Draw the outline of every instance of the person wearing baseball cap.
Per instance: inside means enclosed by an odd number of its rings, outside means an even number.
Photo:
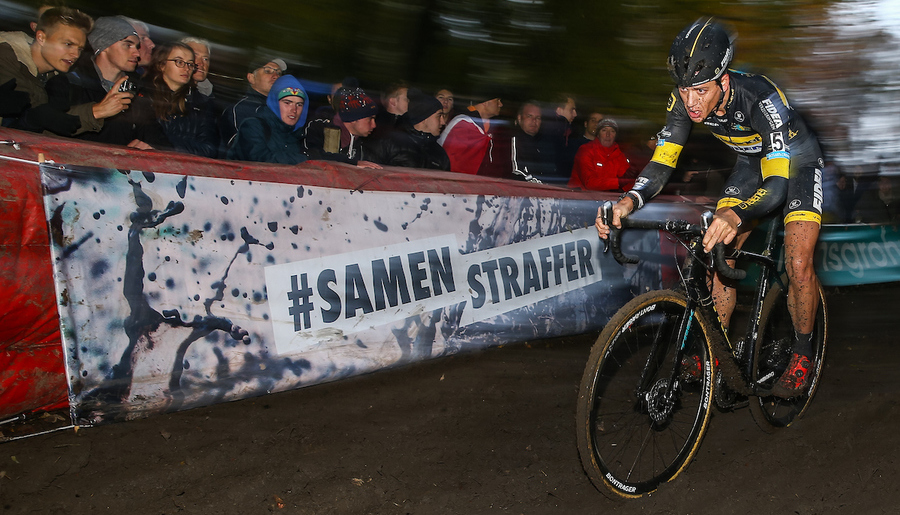
[[[289,164],[298,164],[308,160],[301,141],[308,110],[308,94],[298,79],[291,75],[284,75],[278,79],[272,87],[267,97],[266,107],[255,116],[244,121],[240,127],[234,143],[228,152],[228,158],[237,160]]]
[[[223,158],[234,141],[235,137],[242,122],[257,115],[266,104],[267,96],[276,80],[280,78],[288,68],[283,59],[269,56],[253,58],[250,62],[246,76],[248,84],[248,90],[242,98],[224,110],[219,121],[219,128],[220,140],[223,146],[221,150]]]
[[[601,120],[598,124],[598,133],[595,139],[580,147],[575,157],[575,161],[568,187],[588,190],[603,191],[629,191],[635,182],[633,170],[630,162],[616,142],[618,123],[613,119],[608,117]]]

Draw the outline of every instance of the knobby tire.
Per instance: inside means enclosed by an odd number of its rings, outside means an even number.
[[[715,330],[713,325],[697,312],[693,315],[684,354],[692,363],[699,363],[699,367],[686,367],[675,360],[678,327],[685,313],[686,300],[683,294],[672,291],[653,291],[637,297],[621,308],[605,327],[592,349],[580,386],[577,408],[577,441],[583,467],[597,489],[614,499],[639,497],[654,491],[663,483],[674,479],[690,462],[698,448],[709,422],[716,372],[710,359],[713,355],[708,336]],[[675,395],[666,397],[673,376],[676,380]],[[688,369],[694,370],[696,375],[689,374]]]
[[[781,280],[785,287],[775,282],[769,291],[764,302],[760,319],[761,334],[756,343],[755,359],[752,369],[752,378],[755,382],[762,378],[761,386],[765,389],[771,388],[780,377],[790,359],[793,325],[787,306],[786,286],[788,279],[784,274]],[[827,340],[827,310],[823,288],[819,284],[819,304],[817,308],[813,339],[814,364],[811,370],[810,385],[806,393],[795,398],[785,399],[765,395],[750,399],[750,411],[757,425],[765,432],[772,433],[789,426],[803,415],[809,406],[820,382],[824,362]]]

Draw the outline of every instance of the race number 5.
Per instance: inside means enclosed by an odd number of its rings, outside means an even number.
[[[779,152],[785,150],[785,145],[782,132],[774,132],[770,134],[771,147],[773,151]]]

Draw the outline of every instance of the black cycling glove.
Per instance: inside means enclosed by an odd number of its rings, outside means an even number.
[[[26,109],[30,102],[30,98],[28,93],[15,90],[17,83],[15,78],[13,78],[0,86],[0,117],[9,116],[18,116]]]

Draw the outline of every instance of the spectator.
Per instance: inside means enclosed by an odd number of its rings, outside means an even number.
[[[377,126],[375,120],[378,110],[376,102],[359,86],[355,78],[349,77],[342,80],[342,86],[334,93],[333,106],[336,114],[331,120],[323,119],[314,120],[307,128],[304,143],[307,155],[312,159],[338,161],[366,168],[382,168],[378,164],[372,161],[371,152],[363,143],[363,139],[369,136]]]
[[[408,91],[407,83],[401,82],[392,83],[383,93],[381,97],[381,108],[376,117],[376,128],[372,137],[378,139],[388,136],[397,126],[400,119],[407,111],[409,106]]]
[[[108,16],[97,19],[94,30],[87,36],[94,54],[89,58],[82,57],[68,76],[72,89],[72,102],[76,104],[93,103],[92,110],[94,124],[89,131],[76,135],[81,139],[145,149],[169,145],[161,129],[156,131],[146,120],[152,118],[152,113],[143,111],[137,113],[131,108],[134,88],[127,85],[134,85],[138,79],[134,72],[139,61],[139,38],[134,28],[123,16]]]
[[[141,21],[130,18],[125,18],[133,27],[139,38],[139,65],[136,71],[140,76],[144,76],[147,72],[147,67],[151,61],[152,57],[152,53],[156,45],[151,39],[148,25]]]
[[[388,138],[378,142],[378,155],[382,157],[381,164],[424,169],[450,170],[450,161],[445,151],[437,142],[437,137],[440,133],[442,109],[441,103],[435,98],[415,89],[409,89],[408,93],[409,105],[406,115],[400,120],[398,129]]]
[[[42,15],[48,10],[53,8],[66,7],[65,2],[61,0],[43,0],[38,6],[36,10],[36,17],[29,24],[32,34],[36,33],[38,23]]]
[[[191,103],[195,108],[205,112],[217,122],[221,114],[218,104],[213,94],[213,85],[208,78],[211,52],[209,42],[204,39],[193,37],[186,37],[180,41],[186,44],[193,50],[196,68],[192,77],[194,86],[189,94]],[[218,124],[216,122],[213,132],[214,141],[218,149],[217,154],[221,151],[221,145]]]
[[[516,119],[516,123],[511,140],[511,169],[513,178],[530,182],[541,183],[540,176],[554,176],[556,169],[553,159],[553,150],[548,145],[540,131],[542,120],[541,107],[537,101],[527,101],[521,105]]]
[[[180,42],[163,44],[155,50],[146,75],[148,86],[139,97],[136,104],[149,97],[152,102],[152,110],[157,121],[161,126],[172,147],[177,151],[207,157],[216,157],[218,152],[216,137],[216,123],[214,111],[205,108],[205,104],[197,104],[199,95],[193,95],[193,76],[195,68],[195,56],[190,46]]]
[[[572,188],[579,188],[587,190],[608,191],[627,191],[634,185],[634,178],[630,177],[631,167],[628,160],[615,141],[618,129],[617,123],[612,118],[605,118],[598,123],[598,137],[581,147],[576,155],[574,168],[568,186]]]
[[[577,115],[575,99],[568,95],[561,95],[554,100],[553,110],[549,115],[549,120],[544,120],[544,135],[551,143],[554,149],[556,168],[556,177],[563,181],[571,175],[574,157],[570,144],[574,142],[572,123]]]
[[[453,117],[457,114],[455,111],[454,106],[455,100],[452,91],[445,89],[440,89],[435,94],[435,98],[440,101],[442,106],[441,127],[442,131]]]
[[[289,164],[298,164],[307,160],[301,140],[304,126],[307,116],[306,103],[309,97],[298,79],[291,75],[284,75],[277,80],[267,95],[266,107],[258,112],[256,116],[242,122],[234,142],[228,153],[228,158],[237,160]]]
[[[75,9],[61,7],[46,10],[41,16],[33,39],[24,32],[0,32],[0,116],[4,116],[3,125],[39,132],[46,130],[60,135],[69,136],[92,127],[93,121],[90,105],[70,107],[69,85],[64,74],[79,57],[94,23],[91,17]]]
[[[196,90],[205,97],[212,99],[213,87],[211,82],[208,78],[211,52],[209,42],[204,39],[193,37],[185,37],[180,42],[186,44],[192,49],[194,53],[196,69],[193,75],[193,79],[196,86]]]
[[[438,140],[448,155],[451,163],[451,171],[472,174],[476,174],[490,166],[493,160],[492,152],[493,140],[491,129],[491,119],[499,115],[502,103],[500,98],[489,94],[480,98],[488,98],[468,107],[467,113],[455,116],[446,127]]]
[[[573,141],[574,152],[572,152],[573,157],[580,146],[589,142],[595,139],[597,135],[598,127],[599,122],[604,118],[603,114],[597,111],[591,111],[583,123],[584,131],[577,137]]]
[[[219,121],[219,137],[224,149],[220,149],[223,154],[232,143],[242,121],[256,115],[266,104],[268,94],[273,84],[286,71],[287,65],[281,58],[263,58],[252,62],[246,75],[249,89],[245,95],[236,103],[225,109]]]

